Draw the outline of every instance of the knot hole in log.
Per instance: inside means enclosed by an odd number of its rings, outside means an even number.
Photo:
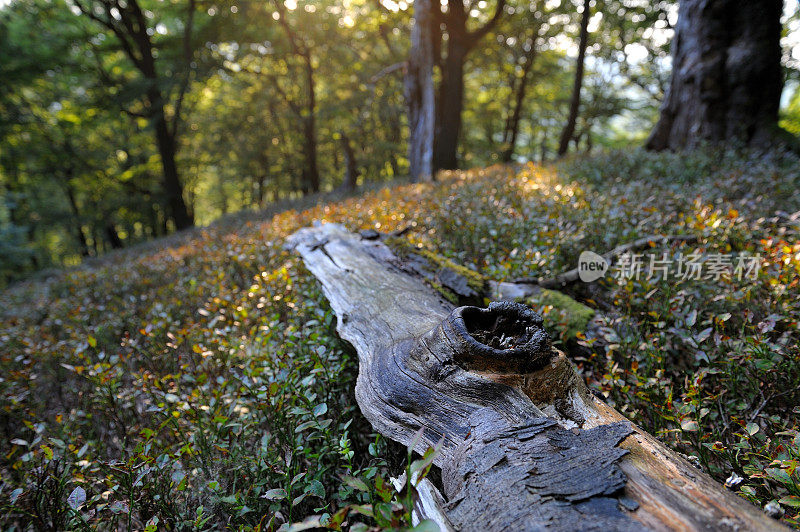
[[[544,368],[557,353],[552,347],[550,339],[543,327],[543,320],[541,316],[524,305],[510,302],[494,302],[484,309],[471,306],[466,306],[455,308],[442,325],[450,329],[454,345],[453,357],[456,364],[467,370],[505,374],[527,374]]]
[[[564,354],[553,347],[549,336],[543,327],[543,318],[525,305],[511,302],[493,302],[486,308],[464,306],[456,308],[423,342],[446,363],[435,372],[441,379],[449,374],[442,369],[450,364],[492,382],[506,385],[521,390],[544,414],[564,420],[568,426],[581,426],[593,413],[591,409],[584,406],[591,403],[584,383]]]

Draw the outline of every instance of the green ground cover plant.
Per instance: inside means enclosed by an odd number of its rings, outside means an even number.
[[[571,286],[568,294],[600,316],[599,334],[589,337],[574,329],[574,320],[552,319],[552,336],[583,344],[573,359],[593,390],[616,408],[756,505],[778,504],[788,524],[797,525],[800,506],[800,407],[800,214],[800,164],[789,154],[763,158],[731,151],[703,151],[689,156],[622,151],[568,160],[556,166],[501,166],[444,174],[436,184],[400,184],[301,210],[241,215],[39,279],[16,284],[0,295],[0,508],[4,528],[267,530],[308,526],[401,528],[411,526],[406,492],[395,494],[389,479],[411,469],[430,470],[430,454],[415,465],[405,450],[375,435],[354,402],[357,357],[335,334],[335,319],[314,279],[283,245],[286,235],[315,221],[338,221],[352,229],[409,230],[406,239],[493,280],[550,276],[573,267],[581,250],[605,251],[648,234],[692,235],[697,242],[655,246],[644,254],[745,253],[762,257],[756,278],[743,281],[724,275],[717,279],[606,278],[593,286]]]

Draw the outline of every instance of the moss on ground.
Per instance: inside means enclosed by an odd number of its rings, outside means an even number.
[[[540,292],[528,299],[527,303],[543,315],[546,328],[551,331],[557,330],[563,340],[574,339],[578,333],[585,332],[589,322],[594,317],[595,311],[589,307],[560,292],[546,289],[542,289]]]

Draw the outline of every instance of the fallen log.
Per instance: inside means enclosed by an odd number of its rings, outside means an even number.
[[[434,463],[442,469],[443,493],[431,495],[416,508],[418,515],[435,519],[442,529],[471,530],[543,529],[560,530],[782,530],[782,525],[730,492],[589,393],[565,355],[552,347],[538,315],[521,304],[496,302],[487,308],[455,307],[427,285],[379,239],[362,238],[334,223],[299,230],[288,240],[321,285],[338,319],[337,332],[357,349],[360,364],[355,396],[364,415],[382,435],[408,446],[420,430],[416,451],[441,444]],[[437,491],[429,482],[426,492]]]

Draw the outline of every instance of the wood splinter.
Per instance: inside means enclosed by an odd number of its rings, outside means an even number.
[[[539,316],[521,304],[495,303],[486,308],[455,307],[422,281],[381,240],[360,238],[334,223],[298,230],[289,241],[319,281],[338,319],[338,333],[355,347],[360,360],[355,396],[363,413],[381,435],[407,445],[415,440],[418,453],[442,442],[434,463],[442,469],[442,496],[431,482],[424,479],[414,517],[432,519],[444,530],[782,530],[782,525],[730,492],[586,391],[585,385],[565,355],[552,347]]]

